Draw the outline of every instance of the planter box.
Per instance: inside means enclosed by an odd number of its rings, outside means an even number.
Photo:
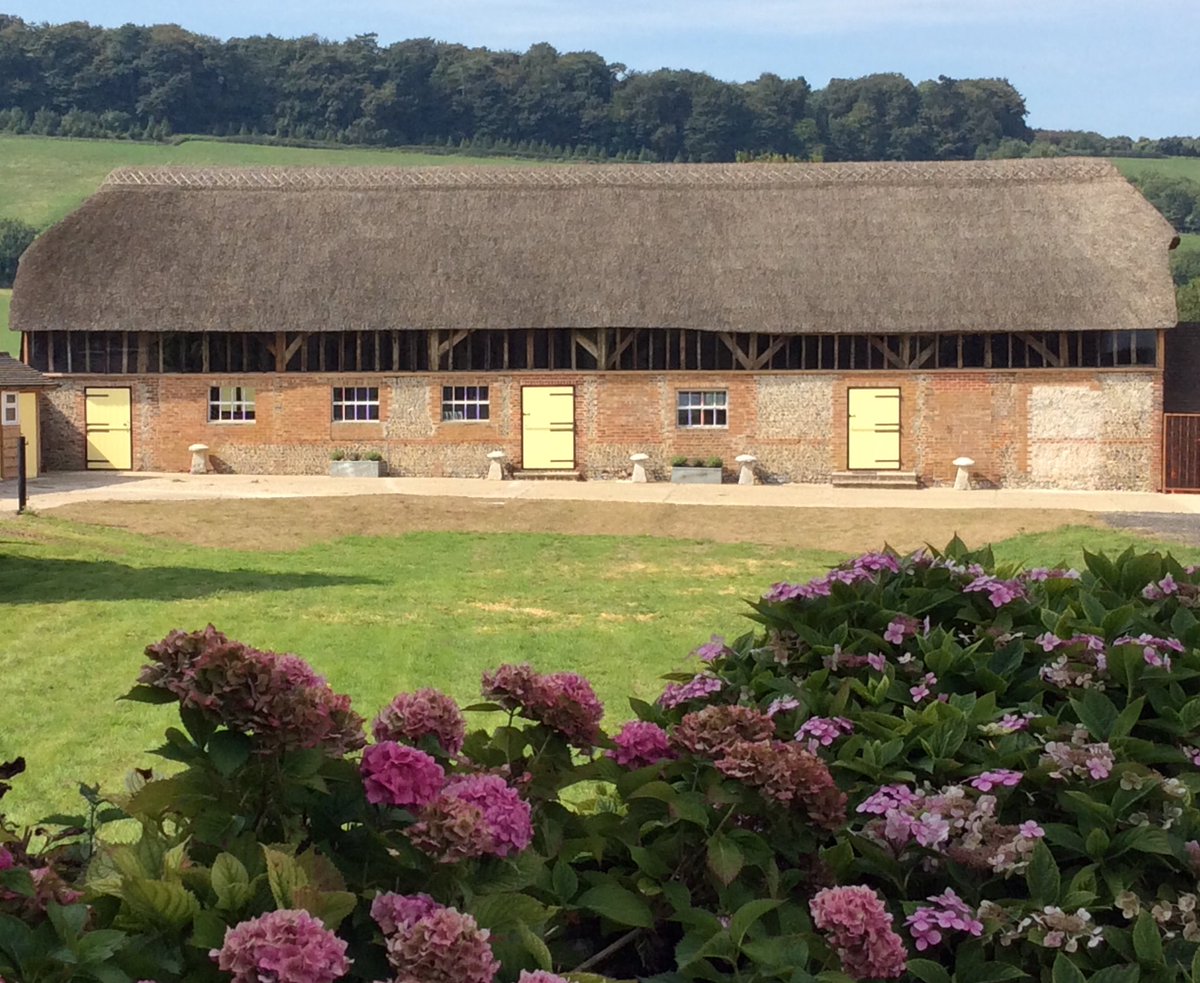
[[[369,460],[341,460],[330,462],[330,475],[336,477],[380,477],[384,471],[384,462]]]
[[[671,483],[708,484],[722,484],[723,468],[673,466],[671,470]]]

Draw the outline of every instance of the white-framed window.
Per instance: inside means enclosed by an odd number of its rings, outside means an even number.
[[[332,391],[332,421],[339,422],[379,421],[380,417],[379,387],[334,387]]]
[[[19,424],[19,397],[17,392],[4,392],[0,398],[0,423],[5,426],[14,426]]]
[[[488,386],[444,386],[442,390],[442,420],[471,422],[488,421],[490,417],[489,390]]]
[[[212,386],[210,389],[208,418],[210,422],[255,422],[255,391],[254,387],[234,386]]]
[[[726,390],[692,390],[677,392],[677,425],[682,428],[727,428],[728,395]]]

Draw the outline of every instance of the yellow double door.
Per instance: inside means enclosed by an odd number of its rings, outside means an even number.
[[[569,470],[575,466],[574,388],[569,386],[539,386],[521,388],[522,419],[522,467],[528,470]]]
[[[128,470],[132,468],[131,391],[127,388],[89,388],[85,390],[86,465],[89,470]]]
[[[901,461],[900,446],[901,433],[900,422],[900,388],[852,388],[848,392],[848,470],[899,470]]]

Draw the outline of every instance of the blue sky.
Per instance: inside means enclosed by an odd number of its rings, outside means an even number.
[[[1200,4],[1190,0],[899,0],[461,0],[289,0],[270,4],[252,0],[0,0],[0,9],[34,21],[86,20],[99,24],[175,22],[195,31],[223,37],[270,33],[283,36],[314,34],[335,38],[375,31],[383,42],[425,36],[487,47],[523,50],[536,41],[549,41],[561,50],[588,49],[635,69],[691,68],[739,82],[769,70],[786,77],[802,75],[819,88],[831,77],[850,77],[880,71],[899,71],[916,81],[944,74],[957,77],[1006,77],[1025,95],[1033,127],[1094,129],[1109,135],[1156,136],[1200,133],[1200,87],[1194,63],[1200,40]]]

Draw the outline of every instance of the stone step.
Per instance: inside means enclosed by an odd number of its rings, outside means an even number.
[[[544,470],[517,470],[513,472],[513,480],[543,480],[576,481],[582,480],[582,475],[580,471],[576,470],[548,469]]]
[[[888,471],[841,471],[832,473],[831,482],[835,487],[860,487],[906,489],[915,489],[920,487],[920,482],[916,472]]]

